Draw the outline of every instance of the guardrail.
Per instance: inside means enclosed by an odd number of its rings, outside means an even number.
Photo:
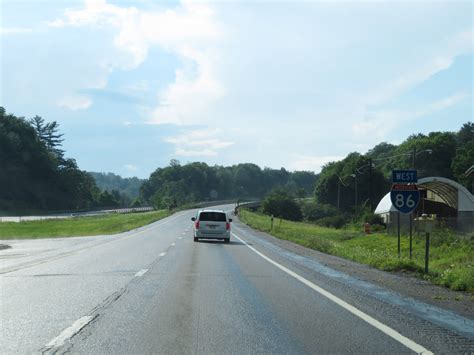
[[[257,208],[261,206],[262,202],[260,201],[253,201],[249,202],[239,203],[237,207],[253,208]]]
[[[90,216],[101,215],[113,213],[132,213],[153,211],[155,209],[152,207],[138,207],[134,208],[126,208],[114,209],[98,210],[75,212],[73,211],[60,213],[53,215],[26,216],[8,216],[0,217],[0,222],[14,222],[33,221],[55,219],[61,219],[81,217]]]

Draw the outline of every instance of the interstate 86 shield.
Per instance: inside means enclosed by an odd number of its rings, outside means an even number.
[[[393,184],[392,186],[390,195],[393,206],[401,213],[411,213],[417,206],[419,202],[420,198],[420,194],[418,189],[415,184]]]

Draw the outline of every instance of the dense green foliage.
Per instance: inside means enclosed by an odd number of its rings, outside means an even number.
[[[13,222],[6,222],[0,223],[0,240],[13,239],[33,239],[59,237],[85,236],[115,234],[131,230],[151,223],[170,215],[170,211],[166,210],[139,213],[115,214],[115,213],[98,216],[78,217],[74,218],[34,221],[28,221],[19,223]]]
[[[100,191],[91,175],[79,169],[74,159],[65,157],[61,146],[63,139],[63,135],[59,133],[59,126],[57,122],[46,123],[43,118],[36,116],[29,120],[6,113],[4,108],[0,106],[0,213],[4,214],[86,209],[105,207],[116,207],[126,205],[127,201],[116,191]]]
[[[254,164],[240,164],[228,167],[216,166],[209,166],[205,163],[197,162],[181,165],[177,160],[172,160],[169,166],[164,168],[158,168],[141,187],[141,197],[144,201],[152,203],[155,207],[164,208],[174,207],[198,201],[255,198],[261,198],[275,188],[283,187],[292,193],[299,196],[306,196],[312,193],[317,177],[314,173],[305,171],[289,172],[283,168],[279,170],[266,168],[262,169]]]
[[[314,191],[317,202],[323,204],[329,204],[337,208],[339,199],[339,211],[353,213],[366,208],[373,210],[382,197],[389,191],[391,183],[391,170],[396,169],[408,169],[415,168],[418,172],[418,177],[439,176],[455,180],[462,184],[472,192],[474,178],[465,176],[466,170],[474,164],[474,123],[468,122],[462,126],[458,132],[432,132],[427,135],[421,134],[412,135],[399,145],[394,145],[384,142],[377,145],[364,155],[355,152],[350,154],[341,161],[328,163],[323,167]]]
[[[352,152],[343,160],[326,164],[319,175],[308,171],[289,172],[283,168],[279,169],[261,168],[257,165],[248,163],[229,166],[209,166],[201,161],[182,165],[176,160],[172,160],[169,166],[156,169],[146,181],[135,178],[123,178],[111,173],[88,173],[79,169],[74,159],[66,158],[61,147],[63,137],[56,122],[45,122],[39,115],[29,120],[6,113],[4,108],[0,108],[0,204],[0,214],[10,213],[85,209],[109,207],[152,205],[158,208],[171,208],[195,202],[237,199],[263,198],[276,188],[283,188],[293,197],[303,198],[314,194],[315,202],[311,205],[303,205],[303,217],[310,222],[322,219],[331,225],[339,224],[340,218],[331,222],[334,216],[353,217],[362,215],[367,210],[373,210],[380,199],[390,188],[390,170],[397,168],[417,168],[420,178],[426,176],[441,176],[457,180],[469,189],[473,188],[474,179],[465,175],[466,170],[474,163],[474,125],[469,121],[457,132],[432,132],[427,135],[419,134],[411,136],[399,145],[380,143],[364,155]]]
[[[0,110],[0,187],[0,211],[25,210],[57,210],[90,208],[94,201],[94,196],[98,191],[93,179],[90,175],[78,168],[75,160],[64,157],[63,152],[60,148],[62,140],[62,135],[58,133],[58,124],[54,122],[46,124],[40,117],[36,117],[29,121],[6,113],[3,106]]]
[[[99,189],[109,191],[116,191],[122,196],[127,199],[131,201],[139,197],[139,190],[144,180],[136,177],[128,178],[123,178],[120,176],[113,173],[89,172],[90,175],[92,175]]]
[[[276,217],[294,221],[301,221],[303,217],[300,206],[295,200],[293,196],[289,194],[286,190],[282,189],[276,189],[267,195],[263,201],[263,212],[268,215],[272,215]]]
[[[474,246],[473,242],[460,236],[444,230],[435,231],[432,235],[432,240],[430,250],[430,271],[428,275],[423,274],[424,266],[424,238],[416,235],[413,242],[413,260],[408,259],[409,242],[407,236],[402,236],[401,246],[402,258],[398,258],[397,249],[397,238],[389,236],[384,233],[365,235],[361,229],[341,229],[327,228],[312,224],[299,222],[285,221],[274,225],[271,231],[270,216],[243,210],[238,213],[241,220],[253,228],[267,232],[281,239],[288,240],[322,252],[335,255],[384,270],[391,271],[405,270],[414,272],[416,276],[428,279],[435,283],[448,287],[454,290],[466,290],[474,294]]]

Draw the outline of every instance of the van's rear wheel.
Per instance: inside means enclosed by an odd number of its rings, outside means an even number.
[[[228,239],[224,239],[225,244],[226,243],[229,243],[230,242],[230,238]]]
[[[198,242],[198,238],[196,237],[194,237],[194,242]]]

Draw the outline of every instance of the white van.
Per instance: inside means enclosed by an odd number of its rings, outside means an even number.
[[[227,214],[221,210],[199,210],[196,215],[197,216],[191,218],[194,223],[194,241],[197,242],[200,238],[209,239],[219,239],[223,240],[227,243],[230,242],[230,222],[232,222],[232,219],[228,218]]]

